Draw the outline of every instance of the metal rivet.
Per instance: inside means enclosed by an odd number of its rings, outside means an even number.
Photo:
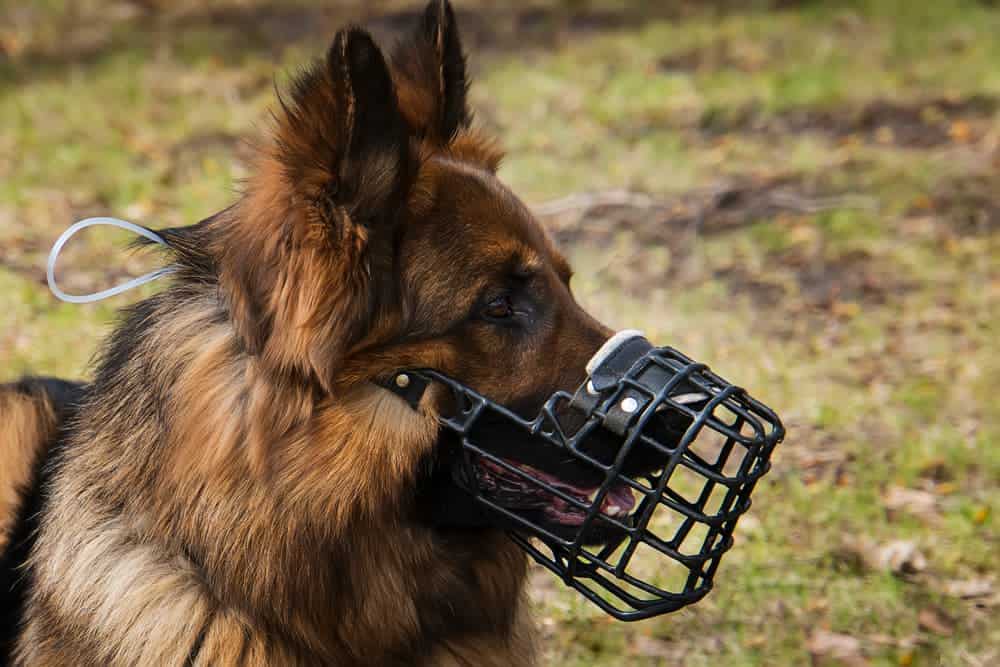
[[[395,379],[395,384],[400,388],[404,388],[408,387],[410,383],[410,379],[408,375],[404,374],[398,374]]]
[[[598,395],[599,392],[596,389],[592,381],[588,380],[586,384],[586,390],[588,394],[593,395]]]
[[[622,400],[620,406],[623,411],[630,414],[635,412],[638,408],[638,402],[635,398],[627,397]]]

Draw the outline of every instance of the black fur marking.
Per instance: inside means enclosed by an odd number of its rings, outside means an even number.
[[[187,658],[185,662],[186,666],[193,666],[196,664],[204,643],[206,636],[215,616],[215,612],[213,611],[203,625],[198,634],[190,650]]]

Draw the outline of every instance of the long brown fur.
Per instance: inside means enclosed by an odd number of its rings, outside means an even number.
[[[132,308],[104,348],[103,357],[51,469],[27,572],[30,576],[14,661],[15,665],[531,665],[536,653],[525,593],[526,557],[499,529],[439,530],[416,516],[418,489],[437,445],[439,395],[431,390],[418,411],[374,383],[405,367],[436,367],[503,401],[522,401],[576,385],[585,362],[609,332],[576,306],[567,287],[570,269],[524,206],[494,177],[501,155],[495,143],[470,127],[463,54],[448,2],[433,2],[413,38],[399,46],[389,66],[367,33],[353,27],[338,34],[326,59],[303,74],[286,97],[242,197],[232,207],[193,227],[164,231],[179,270],[166,290]],[[18,397],[0,393],[5,466],[0,482],[0,518],[9,521],[13,496],[56,427],[51,409],[20,407]],[[515,334],[473,316],[483,295],[513,275],[529,284],[541,314],[532,334]]]

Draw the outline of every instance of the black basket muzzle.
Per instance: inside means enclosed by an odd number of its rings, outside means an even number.
[[[732,546],[736,521],[749,507],[754,484],[770,469],[769,457],[785,432],[776,414],[748,394],[672,348],[654,348],[640,333],[628,331],[613,336],[587,365],[588,378],[574,394],[555,392],[532,420],[524,418],[457,381],[432,370],[404,371],[387,385],[416,407],[429,383],[441,384],[451,393],[451,412],[438,418],[460,443],[453,478],[496,522],[511,528],[511,537],[538,562],[612,616],[624,620],[636,620],[674,611],[699,600],[709,591],[722,555]],[[485,430],[501,422],[540,447],[555,447],[556,459],[600,481],[586,496],[559,481],[557,472],[545,472],[497,454],[485,445]],[[519,506],[509,496],[526,495],[560,508],[559,516],[572,518],[568,525],[552,523],[534,502]]]

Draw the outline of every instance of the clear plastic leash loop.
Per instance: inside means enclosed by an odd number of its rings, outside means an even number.
[[[108,298],[157,279],[174,271],[174,267],[170,266],[160,268],[116,286],[90,294],[80,295],[73,295],[63,292],[56,283],[55,268],[58,256],[66,243],[78,232],[89,227],[98,226],[114,226],[138,234],[158,244],[166,246],[166,241],[156,233],[146,228],[127,221],[109,217],[93,217],[76,222],[63,232],[53,245],[48,258],[46,275],[49,288],[56,297],[63,301],[71,303],[90,303]]]

